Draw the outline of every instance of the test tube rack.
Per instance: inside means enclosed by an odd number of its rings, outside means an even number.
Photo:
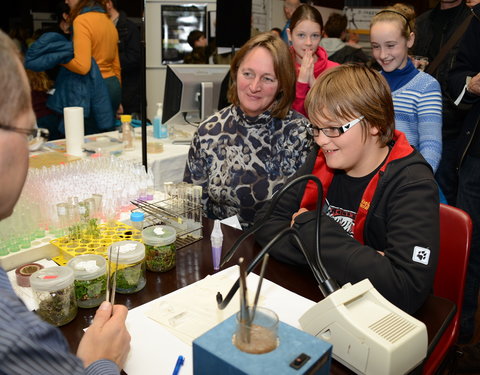
[[[203,238],[202,213],[202,208],[200,204],[194,204],[191,200],[172,197],[152,203],[140,201],[131,202],[145,213],[145,226],[156,225],[168,225],[176,228],[176,248],[179,249],[202,239]]]
[[[115,222],[111,223],[105,223],[98,225],[99,233],[95,236],[85,234],[76,239],[68,235],[49,241],[60,250],[60,255],[52,258],[58,265],[66,265],[69,259],[82,254],[98,254],[108,259],[108,248],[112,243],[127,240],[132,240],[142,242],[142,236],[141,231],[121,222]]]

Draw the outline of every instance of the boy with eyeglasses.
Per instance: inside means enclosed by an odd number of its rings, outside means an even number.
[[[323,197],[321,207],[317,207],[317,185],[310,181],[297,184],[281,199],[256,236],[257,241],[264,246],[283,229],[292,226],[298,230],[308,253],[314,258],[317,250],[329,275],[341,285],[349,282],[353,284],[367,278],[384,297],[408,313],[414,313],[423,303],[432,289],[439,249],[439,203],[438,190],[431,168],[418,151],[411,147],[404,134],[394,129],[394,110],[390,91],[384,78],[376,71],[357,65],[341,65],[326,72],[318,78],[307,96],[306,107],[312,124],[308,131],[314,138],[316,145],[304,164],[293,178],[309,174],[317,176],[322,181]],[[272,248],[271,255],[282,261],[298,265],[306,265],[306,259],[292,238],[285,238]],[[322,209],[320,228],[320,250],[315,247],[316,208]],[[268,204],[256,215],[259,220],[270,205]]]

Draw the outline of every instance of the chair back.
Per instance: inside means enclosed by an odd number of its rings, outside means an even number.
[[[456,304],[456,311],[452,320],[436,344],[436,345],[424,364],[423,374],[432,374],[438,369],[458,338],[460,325],[460,318],[467,267],[470,251],[472,231],[472,222],[469,215],[465,211],[449,205],[444,204],[440,204],[440,250],[439,259],[434,281],[434,295],[442,297],[452,301]]]
[[[465,211],[449,205],[444,204],[440,204],[440,252],[438,264],[434,282],[434,295],[446,298],[456,303],[457,307],[457,314],[460,315],[463,299],[463,294],[471,243],[472,229],[472,222],[469,215]]]

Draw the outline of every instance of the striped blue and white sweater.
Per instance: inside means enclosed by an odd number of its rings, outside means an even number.
[[[442,98],[440,85],[437,80],[428,74],[417,70],[409,60],[406,67],[402,69],[398,69],[392,72],[382,72],[390,86],[393,98],[395,114],[395,128],[404,132],[411,145],[418,149],[421,154],[431,166],[434,172],[437,170],[440,161],[442,149]]]

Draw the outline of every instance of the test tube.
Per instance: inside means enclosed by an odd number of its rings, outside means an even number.
[[[178,205],[178,207],[179,215],[184,217],[186,220],[186,184],[182,182],[181,182],[177,184]]]
[[[87,210],[88,208],[90,218],[92,218],[96,216],[96,211],[97,211],[95,199],[92,197],[84,200]]]
[[[164,189],[165,199],[167,200],[172,199],[172,196],[173,182],[164,182]]]
[[[185,205],[188,230],[191,231],[195,228],[194,222],[194,218],[193,199],[193,188],[191,184],[187,184],[185,187]]]
[[[202,238],[202,201],[201,203],[202,195],[202,187],[200,186],[193,186],[193,197],[194,215],[194,219],[195,225],[197,225],[199,229],[192,233],[192,235],[196,238]]]
[[[95,216],[99,218],[100,217],[101,217],[103,213],[102,210],[102,198],[103,198],[102,194],[92,194],[92,198],[94,199],[95,203]]]

